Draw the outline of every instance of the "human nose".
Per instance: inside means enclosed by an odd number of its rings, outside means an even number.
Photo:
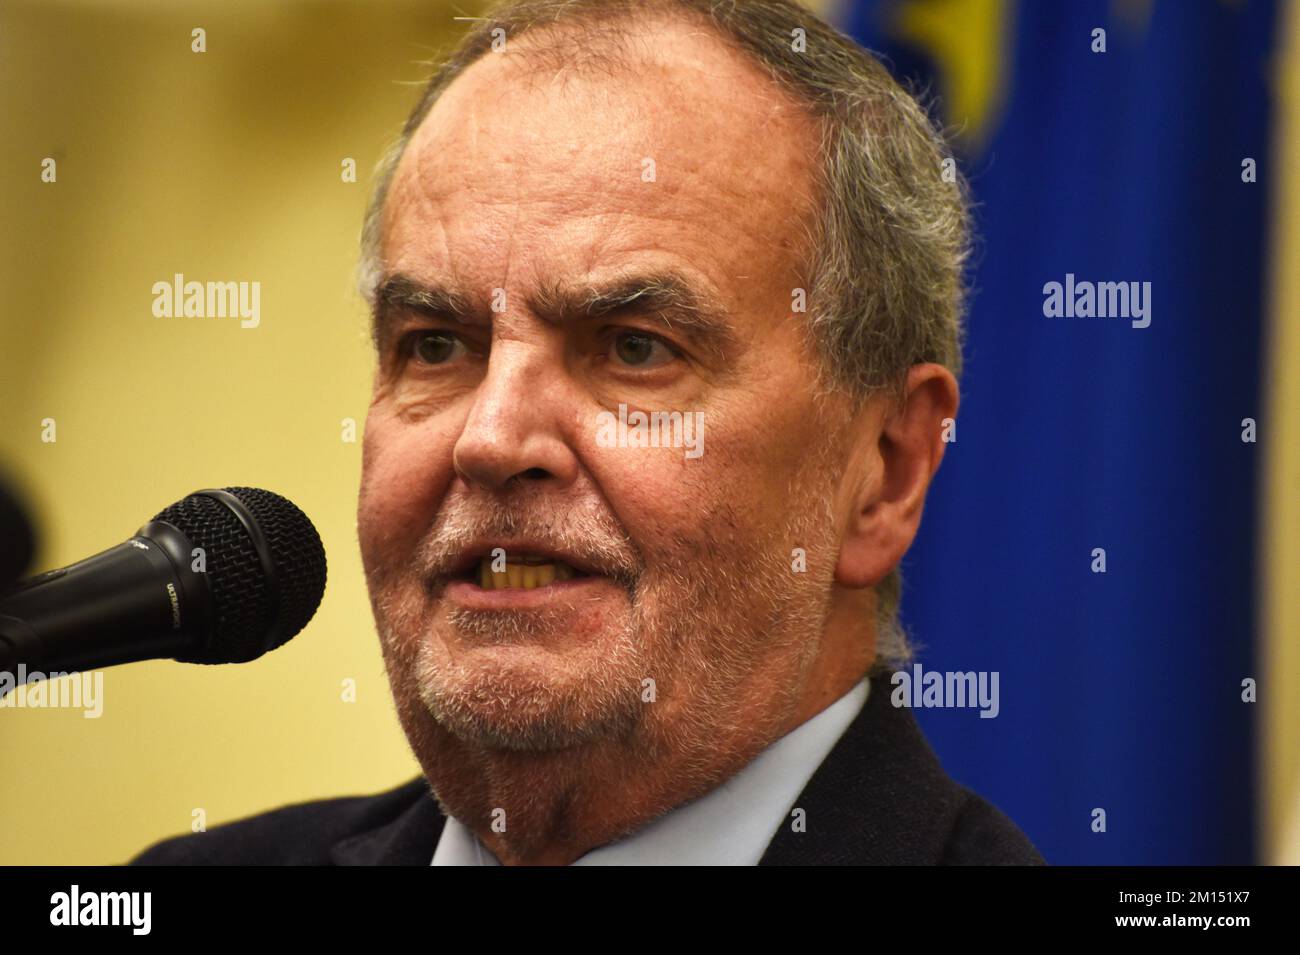
[[[498,344],[492,351],[485,376],[478,385],[473,404],[453,452],[454,467],[462,479],[496,491],[505,487],[511,480],[544,481],[563,486],[574,482],[579,467],[563,423],[572,420],[573,393],[561,363],[539,343],[512,341]]]

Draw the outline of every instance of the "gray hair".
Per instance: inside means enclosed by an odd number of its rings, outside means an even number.
[[[811,256],[806,264],[809,345],[821,359],[817,394],[845,391],[859,403],[880,392],[899,400],[909,367],[933,361],[961,376],[965,265],[970,253],[969,195],[943,138],[915,97],[902,88],[872,54],[792,0],[507,0],[492,7],[435,71],[399,136],[376,166],[377,183],[364,221],[359,279],[362,295],[372,304],[381,272],[380,249],[384,205],[398,164],[409,141],[442,93],[467,68],[492,48],[494,39],[550,28],[585,30],[618,46],[620,26],[655,15],[693,17],[710,25],[718,37],[762,68],[776,85],[794,96],[822,128],[817,178],[822,203],[816,221],[806,224]],[[898,618],[903,578],[897,567],[876,587],[877,661],[873,673],[909,663],[915,653]],[[588,47],[586,58],[600,60]]]

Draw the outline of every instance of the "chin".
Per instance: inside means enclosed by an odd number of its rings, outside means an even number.
[[[619,653],[617,647],[588,644],[580,647],[533,643],[491,643],[460,649],[453,657],[438,637],[431,637],[418,647],[412,678],[421,703],[439,726],[467,745],[489,749],[520,751],[554,751],[605,740],[623,738],[634,731],[642,716],[641,669],[633,657]]]

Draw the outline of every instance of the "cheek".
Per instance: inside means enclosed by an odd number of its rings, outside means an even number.
[[[691,503],[693,479],[690,466],[698,462],[683,462],[681,450],[676,449],[598,448],[589,452],[586,459],[593,478],[615,518],[627,531],[636,545],[646,551],[654,550],[658,541],[679,533],[679,524],[690,522],[693,512]]]
[[[732,409],[715,406],[712,411],[706,410],[702,456],[686,459],[683,448],[586,448],[582,456],[609,507],[651,564],[659,560],[719,559],[719,549],[740,554],[766,545],[767,536],[784,524],[790,480],[801,464],[799,449],[774,437],[787,432],[774,427],[771,419],[751,420]]]
[[[372,409],[367,421],[363,441],[363,465],[358,507],[358,536],[363,558],[367,565],[384,564],[390,566],[409,557],[416,544],[432,525],[451,478],[453,438],[446,434],[430,419],[407,424],[387,414],[381,409]]]

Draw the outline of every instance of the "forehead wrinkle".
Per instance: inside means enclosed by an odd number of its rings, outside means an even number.
[[[444,151],[430,147],[431,125],[445,134],[458,129],[464,138],[459,147],[461,161],[479,154],[488,116],[496,115],[488,103],[501,103],[507,110],[531,84],[519,82],[536,78],[536,72],[521,66],[519,60],[546,49],[567,49],[563,42],[578,43],[585,35],[576,32],[573,24],[529,30],[499,53],[486,54],[449,87],[447,96],[432,109],[416,139],[436,157]],[[636,208],[637,217],[692,224],[702,215],[713,215],[717,211],[702,205],[720,196],[748,204],[758,201],[777,206],[765,219],[773,228],[788,231],[787,219],[801,220],[808,214],[804,203],[796,203],[800,208],[787,210],[779,200],[782,191],[776,188],[777,181],[788,186],[792,173],[807,175],[806,168],[772,168],[762,188],[756,190],[753,176],[717,175],[722,171],[730,172],[739,157],[676,155],[689,144],[678,142],[660,142],[659,151],[668,162],[677,161],[673,174],[659,183],[658,196],[673,200],[650,208]],[[673,18],[667,26],[708,44],[708,50],[697,51],[683,63],[679,60],[664,61],[664,50],[650,45],[648,41],[661,34],[649,30],[632,33],[639,46],[648,46],[642,56],[669,69],[686,95],[702,92],[697,84],[676,74],[677,70],[703,64],[720,71],[737,72],[733,79],[760,96],[761,104],[755,104],[756,115],[745,116],[764,128],[772,122],[776,110],[781,108],[797,130],[801,118],[797,110],[785,110],[781,90],[743,61],[740,65],[744,72],[729,67],[727,44],[709,28]],[[511,210],[505,210],[495,241],[506,254],[505,268],[515,264],[507,247],[519,242],[519,227],[524,215],[518,188],[526,172],[526,165],[511,158],[504,162],[495,161],[488,166],[499,187],[512,196]],[[482,184],[468,194],[449,183],[441,173],[436,176],[426,160],[417,173],[419,201],[427,214],[433,213],[429,196],[437,192],[440,197],[457,203],[494,202],[491,193],[482,193]],[[554,177],[552,182],[529,181],[529,191],[545,193],[537,202],[573,202],[574,181]],[[548,140],[531,145],[548,147],[546,152],[561,161],[573,158],[560,141]],[[621,42],[627,40],[626,25],[620,17],[619,32],[604,28]],[[611,179],[610,170],[594,170],[588,165],[582,167],[588,177],[603,174],[606,180]],[[621,219],[631,210],[622,206],[611,210]],[[706,178],[708,188],[691,188],[693,183]],[[457,108],[451,116],[445,110],[455,101]],[[668,131],[678,131],[677,123],[667,122]],[[800,165],[792,159],[780,166]],[[797,193],[810,192],[808,188],[796,188]],[[635,78],[643,81],[648,78],[639,74]],[[527,155],[536,156],[535,147]],[[628,199],[622,192],[617,198]],[[545,35],[547,43],[538,42]],[[572,170],[565,162],[562,168]],[[649,148],[638,145],[631,149]]]

